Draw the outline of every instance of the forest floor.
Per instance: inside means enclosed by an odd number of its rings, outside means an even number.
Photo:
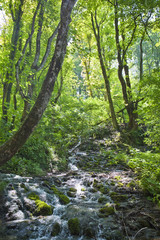
[[[68,169],[62,172],[57,172],[53,171],[42,177],[22,177],[11,174],[0,174],[0,178],[9,182],[0,205],[1,216],[0,229],[0,240],[31,240],[35,239],[44,240],[89,240],[93,239],[98,240],[160,240],[160,208],[150,200],[148,195],[139,186],[139,178],[128,165],[123,153],[128,151],[128,146],[120,141],[120,137],[118,133],[114,132],[108,137],[91,137],[77,146],[70,154],[68,161]],[[52,216],[34,215],[35,208],[34,201],[28,197],[33,192],[43,201],[54,207]],[[72,219],[77,219],[79,227],[75,226],[73,231],[69,229],[68,221]],[[68,202],[64,203],[58,196],[59,193],[67,196]],[[59,231],[53,237],[53,231],[55,234],[55,224],[59,224]]]

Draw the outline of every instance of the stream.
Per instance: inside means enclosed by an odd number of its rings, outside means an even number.
[[[87,164],[89,167],[91,163],[96,166],[96,161],[94,157],[94,153],[83,152],[77,151],[69,157],[68,164],[68,168],[66,172],[58,173],[51,173],[43,177],[22,177],[17,175],[0,173],[0,180],[4,180],[8,181],[4,196],[1,200],[0,207],[0,240],[88,240],[92,239],[99,240],[133,240],[137,239],[142,240],[156,240],[160,239],[160,209],[152,203],[138,187],[134,178],[134,174],[131,169],[120,166],[116,166],[105,167],[106,160],[102,159],[100,172],[85,170],[79,165]],[[43,211],[39,212],[36,209],[36,199],[46,203],[49,207],[51,212],[47,213]]]

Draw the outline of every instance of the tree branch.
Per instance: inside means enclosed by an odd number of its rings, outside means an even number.
[[[32,68],[36,67],[39,59],[40,53],[40,44],[41,46],[40,41],[42,33],[43,20],[44,14],[44,12],[45,8],[44,10],[44,4],[41,4],[41,9],[39,15],[38,29],[36,41],[36,52],[33,64],[32,63]],[[47,2],[47,0],[44,1]]]
[[[47,47],[46,46],[46,51],[42,60],[42,61],[39,66],[33,66],[32,64],[32,68],[38,71],[40,71],[44,66],[46,62],[50,52],[52,40],[54,39],[58,32],[60,26],[60,22],[51,36],[48,40]]]

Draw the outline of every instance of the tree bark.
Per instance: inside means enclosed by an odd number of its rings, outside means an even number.
[[[108,100],[109,104],[110,111],[112,120],[112,124],[114,128],[118,130],[119,128],[117,121],[116,116],[112,99],[111,94],[110,88],[110,84],[109,79],[107,74],[103,57],[102,52],[100,38],[100,31],[96,16],[96,12],[95,14],[95,18],[94,17],[93,19],[93,14],[91,15],[92,25],[93,29],[97,44],[98,53],[101,69],[105,83],[107,95]],[[94,24],[94,19],[95,19],[95,23]]]
[[[23,145],[32,133],[42,116],[44,112],[51,97],[52,91],[53,91],[55,82],[57,78],[59,72],[62,66],[64,58],[66,51],[67,43],[67,39],[69,24],[71,21],[71,13],[74,6],[77,0],[62,0],[61,11],[61,21],[56,42],[55,50],[49,69],[42,86],[41,90],[35,103],[28,116],[20,128],[11,139],[0,147],[0,165],[2,165],[12,158],[15,154]]]
[[[137,120],[137,115],[135,112],[135,106],[132,97],[132,92],[130,80],[129,75],[129,68],[127,64],[127,59],[126,54],[129,47],[132,41],[133,40],[137,25],[136,22],[136,18],[134,19],[135,25],[135,26],[132,33],[131,38],[129,42],[126,47],[126,49],[123,45],[123,51],[120,42],[119,28],[118,9],[118,0],[115,0],[115,6],[114,4],[115,14],[115,35],[117,51],[118,69],[118,77],[121,84],[123,97],[126,108],[128,115],[129,118],[128,129],[136,129],[137,127],[137,123],[136,118]],[[123,34],[122,37],[123,43],[125,39],[125,37]],[[125,76],[123,76],[123,71],[124,69]]]
[[[9,57],[10,67],[9,65],[9,70],[6,75],[6,80],[3,87],[3,94],[2,111],[3,115],[2,116],[4,121],[7,122],[8,120],[8,116],[7,116],[10,103],[12,86],[13,84],[13,74],[11,74],[15,71],[13,71],[14,67],[13,66],[13,62],[15,58],[17,47],[18,42],[20,33],[21,24],[21,20],[23,13],[22,9],[24,1],[25,0],[20,0],[20,5],[19,3],[18,9],[15,9],[15,17],[14,15],[12,5],[12,1],[10,1],[10,9],[12,17],[14,23],[12,36],[11,41],[11,49]]]

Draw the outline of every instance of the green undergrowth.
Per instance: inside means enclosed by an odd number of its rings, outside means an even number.
[[[153,200],[155,200],[160,206],[160,153],[153,153],[149,151],[143,152],[141,152],[135,149],[132,149],[131,152],[131,156],[130,154],[128,165],[137,173],[139,181],[139,184],[147,194],[149,194]]]
[[[28,175],[32,175],[41,176],[46,175],[46,171],[48,171],[51,157],[51,154],[48,146],[44,139],[36,135],[35,136],[33,135],[13,158],[0,168],[0,171],[21,175],[23,176]]]

